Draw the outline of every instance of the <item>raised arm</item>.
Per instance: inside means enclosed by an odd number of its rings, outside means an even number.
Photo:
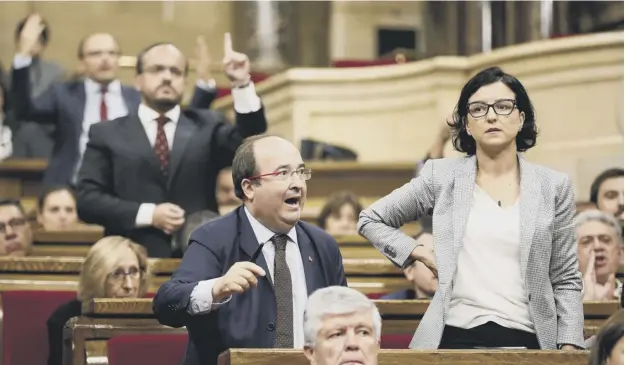
[[[573,188],[571,181],[567,176],[559,185],[556,204],[551,259],[549,266],[549,272],[556,306],[557,320],[557,346],[573,345],[580,348],[584,348],[583,331],[584,321],[582,291],[582,279],[578,267],[577,243],[575,239],[574,222],[575,209]]]
[[[395,264],[402,268],[414,261],[411,254],[417,246],[416,241],[401,231],[400,227],[408,222],[416,220],[434,207],[434,193],[432,185],[433,165],[431,160],[426,162],[419,176],[374,203],[360,213],[358,228],[360,234],[371,242],[375,247]]]

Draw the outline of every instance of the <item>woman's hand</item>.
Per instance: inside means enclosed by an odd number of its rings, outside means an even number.
[[[428,249],[422,245],[418,245],[409,256],[414,259],[423,263],[433,274],[438,279],[438,272],[435,259],[434,252]]]

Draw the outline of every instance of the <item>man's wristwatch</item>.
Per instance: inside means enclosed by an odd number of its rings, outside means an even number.
[[[244,80],[240,81],[236,81],[232,82],[232,88],[235,89],[239,89],[247,87],[251,82],[251,77],[249,74]]]

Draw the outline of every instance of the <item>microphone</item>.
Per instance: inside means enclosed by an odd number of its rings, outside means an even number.
[[[262,249],[265,243],[261,243],[257,249],[254,253],[249,261],[250,262],[255,263],[259,256],[262,252]]]
[[[498,206],[501,207],[501,201],[498,201]]]

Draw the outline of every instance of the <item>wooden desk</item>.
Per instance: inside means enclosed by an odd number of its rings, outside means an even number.
[[[7,290],[76,290],[84,257],[26,257],[20,258],[0,257],[0,291]],[[179,259],[149,259],[151,277],[149,291],[154,292],[168,279],[179,264]]]
[[[47,167],[47,161],[34,159],[11,159],[0,162],[0,197],[19,199],[25,197],[36,197],[38,196],[44,171]]]
[[[34,231],[33,238],[33,251],[32,256],[53,256],[76,257],[85,257],[91,246],[94,243],[103,237],[103,228],[98,226],[85,226],[84,229],[77,230],[57,231],[48,231],[40,230]]]
[[[428,351],[406,350],[379,350],[378,365],[429,365],[433,364],[460,365],[586,365],[588,356],[588,351],[580,351],[568,352],[562,351],[500,350],[444,350]],[[310,365],[301,350],[270,349],[230,349],[219,356],[218,365],[273,365],[277,364],[300,365]]]
[[[383,333],[390,334],[413,334],[429,305],[429,300],[374,300],[380,312],[383,322]],[[584,302],[584,322],[585,332],[587,336],[592,335],[597,328],[600,327],[609,316],[618,311],[619,305],[618,301],[607,301],[603,302]]]

